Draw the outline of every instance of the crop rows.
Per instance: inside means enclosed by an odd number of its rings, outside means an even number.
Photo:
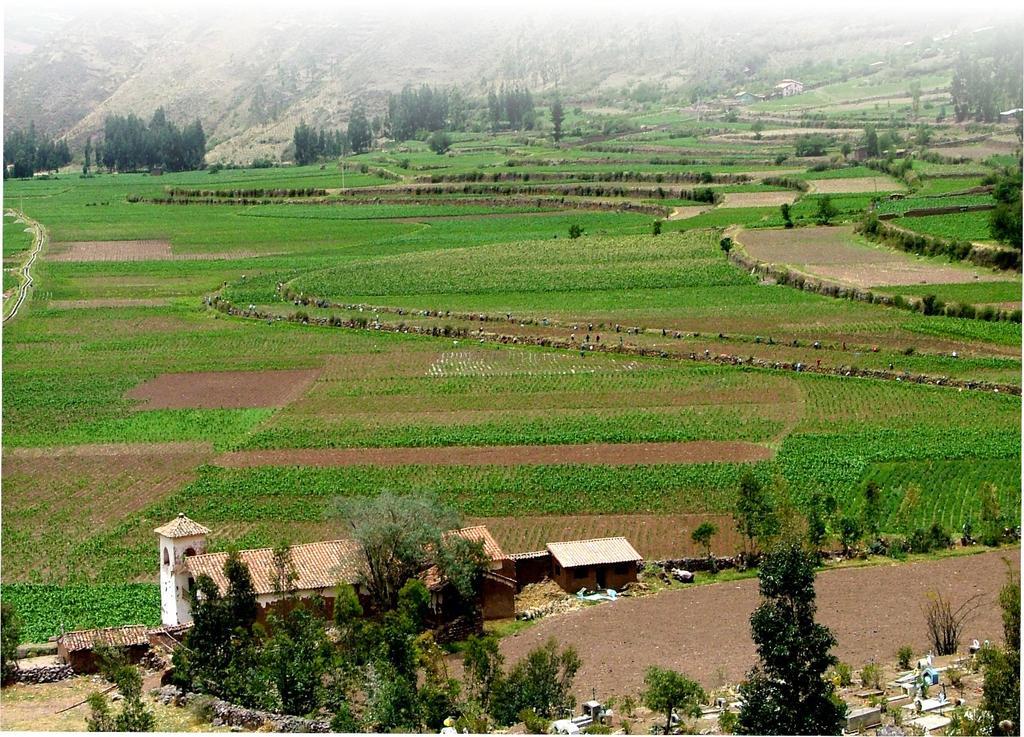
[[[986,241],[992,238],[989,225],[991,214],[985,211],[915,217],[904,217],[899,220],[900,226],[923,234],[945,238],[958,241]]]
[[[6,583],[1,586],[3,602],[14,607],[22,623],[22,641],[39,643],[67,631],[132,624],[158,625],[160,621],[160,600],[159,587],[155,584],[71,584],[55,585]]]

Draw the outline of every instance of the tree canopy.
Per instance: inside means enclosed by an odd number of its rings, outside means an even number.
[[[833,684],[825,678],[825,671],[837,661],[831,652],[837,641],[828,627],[815,623],[814,557],[794,542],[766,555],[760,564],[759,579],[762,602],[751,616],[751,631],[760,661],[749,673],[739,689],[743,702],[738,721],[738,732],[743,734],[782,735],[839,734],[845,723],[845,705],[835,696]]]
[[[71,155],[67,142],[63,140],[56,141],[40,137],[37,133],[34,123],[30,123],[28,130],[12,129],[6,131],[4,141],[4,177],[11,176],[18,178],[32,177],[37,171],[54,171],[71,162]]]
[[[191,170],[202,168],[206,151],[206,136],[201,123],[198,119],[182,128],[167,119],[164,109],[158,107],[148,125],[140,118],[133,114],[108,116],[105,121],[102,163],[108,170],[129,171],[159,167],[173,172]],[[101,160],[97,154],[97,164]]]

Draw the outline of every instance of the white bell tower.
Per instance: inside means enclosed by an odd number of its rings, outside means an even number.
[[[177,517],[154,531],[159,537],[161,608],[161,618],[164,625],[171,626],[192,622],[190,603],[187,594],[189,586],[189,575],[184,563],[184,557],[206,553],[206,537],[211,531],[180,513]]]

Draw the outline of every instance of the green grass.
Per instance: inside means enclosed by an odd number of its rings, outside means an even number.
[[[987,241],[992,240],[990,225],[991,212],[980,211],[943,215],[912,217],[903,217],[897,221],[900,226],[920,233],[955,240],[980,241]]]
[[[182,409],[143,411],[130,413],[126,416],[81,421],[62,428],[60,433],[42,432],[30,432],[20,435],[14,434],[6,440],[6,447],[28,446],[33,447],[74,444],[103,443],[155,443],[181,441],[211,442],[218,448],[227,447],[273,413],[268,409]]]
[[[49,585],[4,583],[0,589],[4,603],[13,606],[21,621],[21,641],[39,643],[67,631],[133,624],[159,625],[160,621],[160,592],[157,584],[111,584],[89,585],[79,584]]]
[[[945,194],[952,192],[957,192],[980,186],[982,181],[982,177],[955,177],[953,178],[930,178],[924,179],[914,194],[925,196]]]
[[[23,253],[29,249],[32,243],[32,238],[31,233],[26,231],[26,227],[24,223],[17,223],[11,216],[3,215],[3,258],[8,258]]]
[[[909,197],[899,200],[881,200],[875,210],[880,214],[896,213],[901,214],[913,209],[930,208],[962,207],[994,204],[994,199],[989,195],[965,195],[961,196],[941,197]]]

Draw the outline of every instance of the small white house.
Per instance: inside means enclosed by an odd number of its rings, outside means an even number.
[[[804,85],[800,82],[792,79],[784,79],[775,85],[774,89],[776,94],[783,97],[791,96],[803,93],[804,89]]]

